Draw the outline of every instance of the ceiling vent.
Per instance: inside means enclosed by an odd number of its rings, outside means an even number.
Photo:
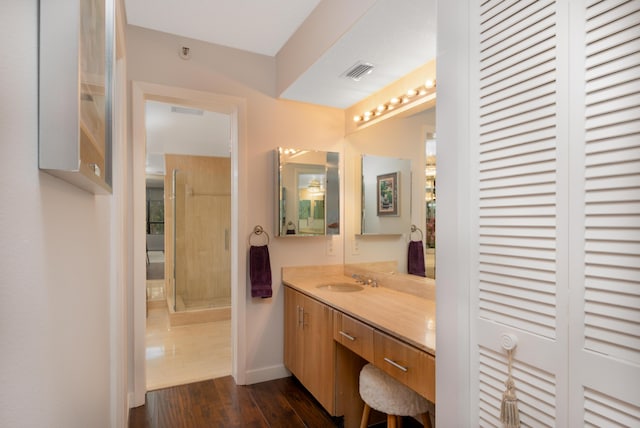
[[[363,77],[372,72],[374,66],[370,63],[361,62],[357,63],[343,74],[342,76],[348,79],[355,81],[360,81]]]
[[[171,108],[171,112],[173,113],[188,114],[193,115],[202,116],[204,112],[203,110],[176,106],[172,106]]]

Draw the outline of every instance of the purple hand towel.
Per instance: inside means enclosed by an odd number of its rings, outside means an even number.
[[[250,247],[249,262],[251,289],[251,296],[254,297],[268,298],[272,297],[272,280],[268,247],[267,245]]]
[[[422,241],[410,241],[408,251],[408,273],[424,277],[426,277],[423,245]]]

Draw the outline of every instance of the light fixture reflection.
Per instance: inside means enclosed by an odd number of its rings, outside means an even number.
[[[311,179],[307,187],[309,192],[311,193],[318,194],[325,192],[322,188],[320,181],[316,179]]]

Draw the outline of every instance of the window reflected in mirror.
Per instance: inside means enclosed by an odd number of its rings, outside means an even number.
[[[324,201],[325,193],[324,184],[326,180],[326,176],[324,166],[307,166],[304,172],[297,173],[297,185],[298,207],[297,224],[295,224],[294,231],[297,229],[299,234],[314,235],[324,235]],[[315,173],[309,173],[315,168]]]

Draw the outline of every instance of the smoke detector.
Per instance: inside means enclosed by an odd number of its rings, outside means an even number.
[[[364,77],[372,72],[374,68],[373,64],[366,62],[358,62],[353,66],[343,73],[341,76],[348,79],[355,81],[359,81]]]

